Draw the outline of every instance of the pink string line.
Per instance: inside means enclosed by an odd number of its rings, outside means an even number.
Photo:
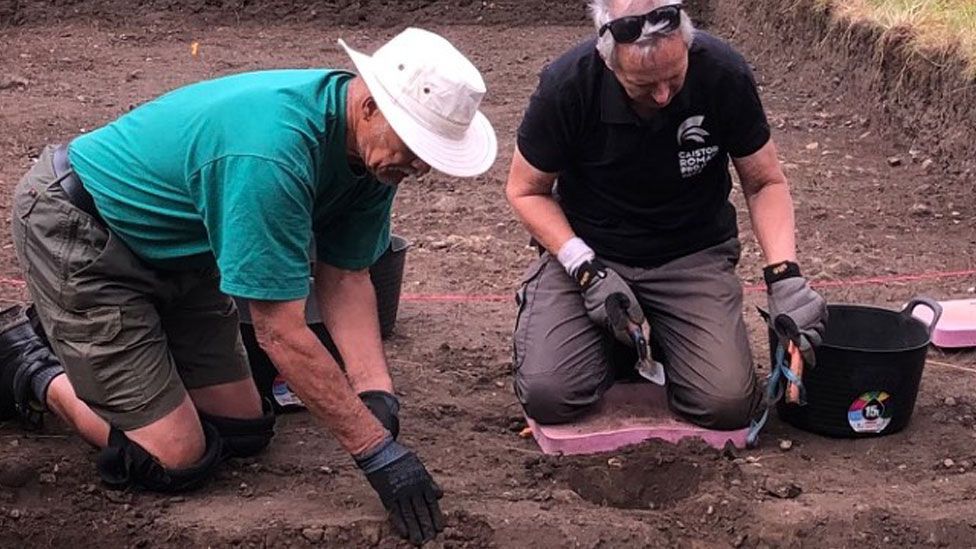
[[[898,282],[909,282],[970,276],[976,275],[976,270],[929,272],[916,274],[881,276],[848,279],[833,281],[824,281],[812,282],[812,286],[822,288],[851,287],[869,285],[880,285]],[[401,295],[401,302],[426,303],[474,303],[509,302],[513,300],[513,294],[417,294],[408,293]],[[22,288],[26,285],[24,281],[20,279],[5,277],[0,277],[0,286]],[[751,293],[764,292],[766,287],[760,283],[744,287],[745,292]]]

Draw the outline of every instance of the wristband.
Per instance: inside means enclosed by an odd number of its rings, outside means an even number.
[[[564,244],[559,250],[557,254],[557,259],[570,276],[576,277],[579,269],[583,264],[595,258],[595,252],[581,239],[577,237],[573,237]]]
[[[767,266],[763,270],[763,275],[766,285],[769,286],[776,282],[789,278],[798,277],[802,277],[798,263],[791,261],[784,261]]]
[[[354,457],[355,462],[364,473],[369,474],[381,469],[403,457],[409,453],[407,449],[393,440],[393,438],[388,436],[374,449]]]

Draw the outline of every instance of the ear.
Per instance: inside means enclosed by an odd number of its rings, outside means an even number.
[[[377,104],[372,96],[368,94],[362,101],[360,106],[363,117],[366,120],[370,120],[380,112]]]

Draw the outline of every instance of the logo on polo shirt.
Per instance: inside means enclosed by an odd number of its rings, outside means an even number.
[[[678,154],[681,173],[684,179],[698,175],[718,154],[720,147],[706,144],[710,134],[703,126],[705,115],[691,116],[678,127],[677,139],[680,150]]]
[[[711,135],[702,126],[705,117],[701,115],[691,117],[681,124],[678,130],[678,143],[679,147],[690,141],[701,144],[705,144],[705,139]]]

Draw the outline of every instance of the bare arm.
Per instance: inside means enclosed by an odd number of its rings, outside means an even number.
[[[251,301],[250,308],[259,344],[288,382],[291,388],[296,391],[311,412],[333,434],[344,449],[354,456],[374,448],[388,436],[387,432],[361,401],[334,359],[308,327],[305,318],[305,300],[283,302]]]
[[[776,145],[771,140],[753,155],[732,160],[739,175],[748,208],[753,229],[768,265],[788,260],[796,261],[795,228],[793,203],[786,178],[778,159]]]
[[[389,373],[381,340],[375,293],[368,270],[348,271],[322,263],[317,263],[315,269],[316,294],[325,325],[337,346],[344,362],[347,377],[354,391],[358,393],[369,390],[381,390],[392,393],[393,385]]]
[[[564,213],[552,195],[552,191],[557,175],[539,171],[528,162],[516,147],[506,188],[506,196],[516,214],[533,237],[543,245],[551,254],[556,255],[563,244],[572,238],[574,234]]]

